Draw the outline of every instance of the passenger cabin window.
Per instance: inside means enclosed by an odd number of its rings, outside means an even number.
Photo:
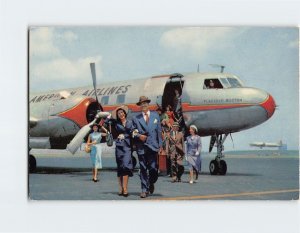
[[[107,105],[109,100],[109,96],[104,96],[100,99],[102,100],[100,101],[102,105]]]
[[[223,88],[223,87],[221,83],[219,80],[220,79],[206,79],[204,82],[204,89],[219,89]]]
[[[116,100],[117,104],[123,104],[125,101],[125,96],[123,93],[122,95],[118,95],[117,98],[117,102]]]
[[[230,83],[231,87],[242,87],[241,83],[236,79],[234,78],[227,78],[228,82]]]

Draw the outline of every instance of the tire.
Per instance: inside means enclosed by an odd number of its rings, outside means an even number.
[[[29,156],[29,163],[28,164],[29,168],[29,172],[31,173],[35,172],[36,168],[36,160],[34,156],[30,155]]]
[[[219,171],[219,167],[217,162],[216,160],[212,160],[210,163],[209,168],[211,176],[212,175],[217,175]]]
[[[220,175],[225,175],[227,171],[227,165],[225,161],[223,160],[221,160],[220,163],[220,167],[219,171]]]

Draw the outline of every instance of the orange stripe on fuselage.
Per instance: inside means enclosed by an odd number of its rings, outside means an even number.
[[[58,116],[66,118],[71,120],[75,122],[81,127],[82,127],[87,124],[88,124],[86,117],[86,110],[90,103],[95,102],[95,99],[91,98],[85,98],[78,104],[70,109],[67,110],[61,113],[57,114]]]
[[[242,107],[251,106],[254,104],[231,104],[213,105],[191,105],[187,103],[183,103],[182,106],[183,111],[189,112],[196,111],[214,110],[219,109],[226,109]]]
[[[191,105],[188,103],[182,103],[182,108],[184,113],[185,112],[202,111],[209,110],[224,109],[237,108],[241,107],[254,106],[258,104],[232,104],[212,105]],[[133,112],[137,112],[141,111],[141,108],[135,104],[126,104],[126,106]],[[104,107],[104,111],[112,111],[117,107],[122,106],[120,105],[107,105]],[[149,109],[151,110],[155,110],[157,109],[157,105],[149,105]]]
[[[274,98],[270,95],[268,95],[268,97],[264,102],[260,103],[260,107],[261,106],[266,110],[268,114],[268,118],[270,118],[274,113],[276,106],[276,104]]]

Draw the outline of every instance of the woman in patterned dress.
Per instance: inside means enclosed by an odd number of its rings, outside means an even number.
[[[189,167],[190,175],[190,179],[189,183],[192,184],[194,183],[193,179],[194,171],[196,174],[196,180],[197,180],[199,172],[201,171],[201,150],[202,148],[201,139],[199,135],[197,135],[198,131],[197,127],[195,125],[191,125],[189,129],[190,135],[191,136],[188,136],[186,140],[187,150],[186,157]]]

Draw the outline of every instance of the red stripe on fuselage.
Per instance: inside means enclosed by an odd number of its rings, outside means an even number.
[[[267,111],[268,117],[269,118],[273,115],[276,107],[276,104],[274,98],[270,95],[268,95],[268,97],[264,102],[260,103],[260,107],[261,106]]]
[[[207,110],[226,109],[244,107],[250,106],[254,106],[257,104],[233,104],[213,105],[191,105],[188,103],[182,103],[182,108],[183,112],[203,111]],[[127,107],[133,112],[137,112],[141,111],[141,108],[135,104],[126,104]],[[104,107],[104,111],[112,111],[117,107],[122,106],[120,105],[107,105]],[[157,105],[149,105],[149,109],[151,110],[155,110],[157,109]]]
[[[269,119],[272,116],[275,110],[275,103],[273,98],[269,95],[267,99],[263,102],[259,104],[231,104],[209,105],[191,105],[188,103],[182,103],[182,108],[183,112],[187,112],[204,111],[212,110],[227,109],[244,107],[255,106],[259,105],[267,111]],[[70,109],[57,115],[71,120],[77,123],[81,128],[88,123],[86,117],[86,112],[87,106],[91,103],[96,101],[92,98],[87,98],[82,101],[77,105]],[[140,112],[141,108],[134,103],[130,104],[126,104],[131,111],[132,112]],[[110,112],[122,105],[106,105],[103,110]],[[157,110],[157,105],[156,104],[152,105],[149,105],[149,109],[153,111]]]

